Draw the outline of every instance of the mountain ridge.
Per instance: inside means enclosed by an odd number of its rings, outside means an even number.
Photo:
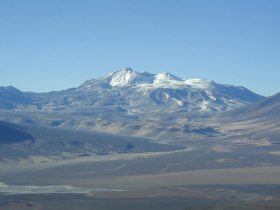
[[[258,102],[249,105],[245,107],[240,108],[236,110],[234,110],[225,114],[225,116],[230,118],[230,119],[235,121],[246,120],[259,119],[257,120],[264,119],[262,120],[276,119],[280,119],[280,91],[279,93],[264,99]]]
[[[66,90],[43,93],[24,92],[12,87],[0,87],[0,102],[2,102],[1,109],[20,109],[30,107],[45,110],[66,109],[91,107],[106,106],[120,106],[125,110],[133,112],[133,109],[141,107],[146,110],[161,109],[165,109],[168,107],[176,107],[180,110],[183,109],[190,112],[201,112],[226,111],[241,107],[253,102],[264,99],[264,97],[253,92],[243,87],[230,85],[219,84],[211,80],[199,79],[189,79],[185,80],[166,72],[155,74],[135,71],[130,68],[126,68],[113,72],[103,77],[86,81],[77,88],[70,88]]]

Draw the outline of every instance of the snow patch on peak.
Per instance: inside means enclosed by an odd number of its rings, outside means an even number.
[[[138,73],[130,68],[125,68],[116,72],[111,73],[110,76],[112,77],[110,83],[111,86],[123,86],[127,85],[131,82],[137,77]]]
[[[190,80],[185,80],[184,83],[188,85],[195,87],[193,88],[204,89],[208,89],[212,86],[214,82],[210,80],[200,79],[188,79]]]
[[[154,83],[158,83],[173,82],[179,82],[183,81],[183,80],[167,72],[164,72],[160,73],[156,75],[155,74],[155,78]]]
[[[128,73],[137,72],[135,71],[131,68],[128,67],[121,69],[113,72],[108,75],[111,76],[117,74],[124,73],[122,74]]]

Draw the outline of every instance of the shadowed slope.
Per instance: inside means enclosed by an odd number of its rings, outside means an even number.
[[[31,140],[34,141],[34,140],[33,136],[25,132],[20,130],[20,128],[8,123],[0,122],[0,145],[3,144],[10,144],[18,142],[22,142],[27,140]]]

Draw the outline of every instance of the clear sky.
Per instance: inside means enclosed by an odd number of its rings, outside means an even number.
[[[23,90],[42,92],[40,91],[58,90],[77,86],[86,80],[99,77],[124,67],[131,67],[137,71],[146,71],[154,73],[166,71],[186,79],[193,78],[203,78],[213,80],[219,83],[241,85],[263,95],[271,95],[280,91],[280,0],[275,0],[0,0],[0,85],[11,85]]]

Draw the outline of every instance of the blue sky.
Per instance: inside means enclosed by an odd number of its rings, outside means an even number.
[[[124,67],[131,67],[138,71],[146,71],[154,73],[166,71],[186,79],[191,78],[203,78],[213,80],[217,82],[244,86],[258,93],[265,95],[271,95],[280,91],[279,79],[280,75],[280,0],[274,0],[44,0],[0,0],[0,85],[12,85],[23,90],[42,92],[40,91],[58,90],[77,86],[87,79],[99,77]]]

